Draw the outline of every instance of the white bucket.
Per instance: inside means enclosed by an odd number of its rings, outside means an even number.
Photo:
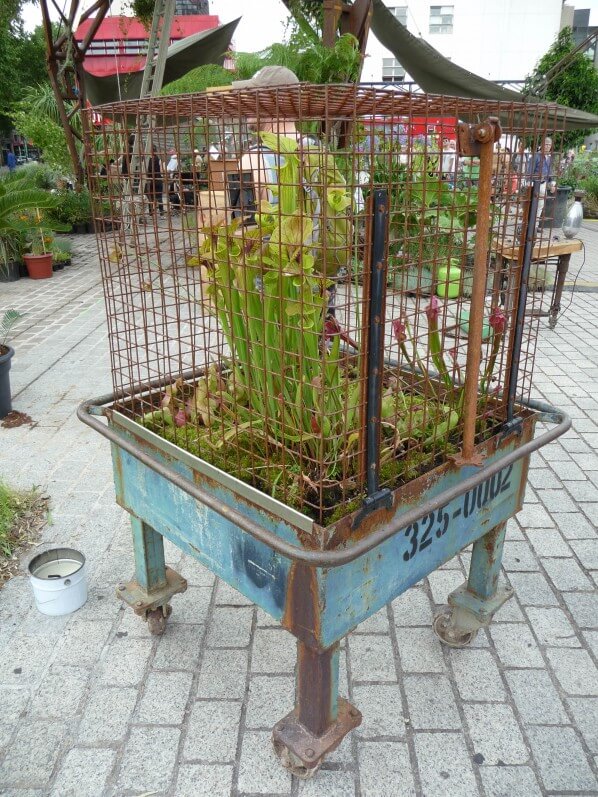
[[[54,548],[46,551],[34,557],[29,564],[30,579],[37,608],[42,614],[58,616],[70,613],[82,607],[87,599],[87,577],[84,554],[69,548]]]

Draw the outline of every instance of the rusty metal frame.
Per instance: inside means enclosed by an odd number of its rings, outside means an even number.
[[[121,436],[109,426],[101,422],[98,416],[108,417],[111,411],[110,406],[116,399],[115,394],[109,394],[82,402],[77,409],[77,417],[159,475],[214,511],[281,555],[295,562],[300,562],[309,566],[332,568],[344,565],[360,557],[395,535],[399,531],[460,496],[516,461],[525,457],[564,434],[571,426],[571,418],[565,413],[544,402],[531,400],[521,406],[539,414],[538,420],[557,425],[538,437],[520,446],[489,465],[480,467],[475,474],[418,506],[399,515],[391,522],[382,526],[350,547],[331,551],[307,550],[284,540],[231,507],[225,505],[214,496],[180,474],[172,467],[162,463],[151,456],[138,444]]]

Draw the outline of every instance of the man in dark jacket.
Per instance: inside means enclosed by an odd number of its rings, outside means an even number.
[[[163,199],[162,201],[163,190],[162,169],[160,160],[155,145],[152,148],[152,154],[148,161],[147,168],[147,172],[148,180],[145,187],[145,194],[147,195],[151,214],[155,213],[156,205],[161,217],[163,214]]]

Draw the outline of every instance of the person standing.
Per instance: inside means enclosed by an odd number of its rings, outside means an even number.
[[[148,180],[145,187],[145,192],[148,198],[150,214],[154,214],[157,208],[161,217],[163,216],[163,202],[162,197],[163,191],[162,168],[160,160],[155,145],[152,148],[152,154],[148,160],[147,167],[147,172]]]
[[[520,191],[528,185],[529,167],[529,153],[526,152],[524,140],[520,140],[517,146],[517,150],[512,160],[512,169],[517,179],[517,190]]]
[[[539,200],[537,214],[538,221],[542,220],[542,215],[544,210],[546,194],[548,188],[549,193],[554,193],[557,187],[550,178],[551,174],[552,158],[551,152],[552,148],[552,139],[546,136],[534,157],[531,172],[532,179],[540,179]]]
[[[13,151],[9,149],[7,156],[7,165],[10,173],[13,173],[15,170],[17,165],[16,158]]]

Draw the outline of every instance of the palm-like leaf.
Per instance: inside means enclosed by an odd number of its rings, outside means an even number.
[[[0,322],[0,344],[5,347],[8,336],[11,329],[18,320],[23,317],[23,314],[14,309],[5,310],[4,316]]]

